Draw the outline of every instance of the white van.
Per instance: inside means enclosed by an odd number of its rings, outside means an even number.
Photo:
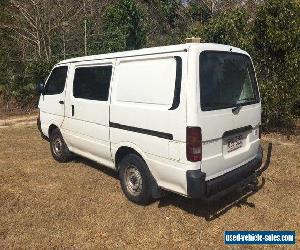
[[[159,196],[162,190],[168,190],[185,196],[207,200],[213,199],[256,180],[256,171],[260,168],[262,160],[262,151],[260,145],[261,103],[253,65],[249,54],[241,49],[225,45],[198,43],[189,43],[178,45],[83,57],[65,60],[55,65],[45,84],[39,86],[40,93],[38,126],[43,136],[49,139],[52,155],[58,162],[66,162],[75,154],[88,158],[119,172],[122,189],[129,200],[139,204],[146,204]]]

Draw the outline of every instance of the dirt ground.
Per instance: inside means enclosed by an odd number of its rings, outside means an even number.
[[[24,117],[31,115],[37,115],[38,112],[37,109],[25,110],[17,109],[9,110],[9,111],[3,107],[3,104],[1,102],[1,96],[0,98],[0,120],[15,118]]]
[[[235,194],[209,205],[173,194],[169,194],[164,198],[146,207],[141,207],[129,202],[122,193],[117,176],[114,172],[90,161],[79,158],[71,163],[59,164],[52,159],[47,141],[42,140],[35,126],[31,124],[16,126],[0,129],[0,249],[15,248],[121,248],[200,249],[262,249],[264,246],[224,246],[224,230],[296,230],[297,242],[296,246],[265,246],[266,249],[300,249],[300,145],[297,140],[287,140],[277,135],[268,135],[264,137],[263,144],[265,150],[269,141],[273,142],[272,162],[269,169],[263,176],[264,187],[257,192],[235,203],[239,197]]]

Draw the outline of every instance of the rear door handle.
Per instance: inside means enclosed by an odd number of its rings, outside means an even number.
[[[64,104],[64,101],[59,101],[59,104]]]

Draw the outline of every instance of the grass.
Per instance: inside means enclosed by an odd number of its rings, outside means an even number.
[[[170,194],[166,197],[146,207],[141,207],[127,201],[121,191],[117,175],[113,172],[95,163],[80,158],[68,164],[59,164],[52,159],[48,143],[42,140],[35,126],[17,127],[0,129],[0,248],[112,248],[162,248],[227,249],[232,249],[232,246],[224,246],[223,239],[224,230],[295,230],[298,238],[300,231],[300,145],[295,142],[284,142],[282,138],[273,138],[269,135],[263,142],[266,150],[267,140],[273,140],[273,156],[270,168],[263,176],[265,181],[264,187],[256,193],[231,206],[231,202],[237,199],[236,195],[231,195],[211,205],[205,205],[196,200],[190,200],[174,194]],[[287,247],[273,246],[265,248],[270,249],[278,248],[287,249]],[[289,249],[300,247],[299,237],[297,245],[288,247]],[[241,249],[252,248],[242,246]]]

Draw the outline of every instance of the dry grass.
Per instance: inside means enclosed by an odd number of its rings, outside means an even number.
[[[30,124],[36,124],[37,116],[36,114],[32,115],[26,115],[20,116],[22,115],[7,117],[4,119],[0,119],[0,129],[6,127],[18,126],[22,126]]]
[[[35,126],[5,128],[0,130],[0,248],[111,248],[171,248],[222,249],[226,248],[237,249],[237,247],[223,245],[223,234],[225,230],[296,230],[299,237],[300,229],[300,144],[288,142],[283,143],[279,140],[274,140],[273,157],[270,169],[264,174],[265,185],[260,191],[235,205],[230,207],[230,202],[236,199],[234,195],[209,206],[203,205],[199,201],[187,199],[174,194],[168,196],[147,207],[141,207],[133,204],[126,200],[121,191],[117,177],[115,173],[94,163],[82,159],[66,164],[59,164],[52,159],[47,142],[42,140]],[[211,215],[222,209],[225,210],[215,217]],[[278,247],[284,249],[290,249],[294,246],[284,247]],[[300,243],[298,238],[298,245],[293,247],[299,249]],[[247,246],[240,249],[252,248]],[[275,249],[273,246],[266,249]]]
[[[0,120],[6,119],[19,118],[25,118],[30,115],[37,115],[37,109],[24,110],[20,109],[7,110],[1,102],[1,95],[0,98]]]

